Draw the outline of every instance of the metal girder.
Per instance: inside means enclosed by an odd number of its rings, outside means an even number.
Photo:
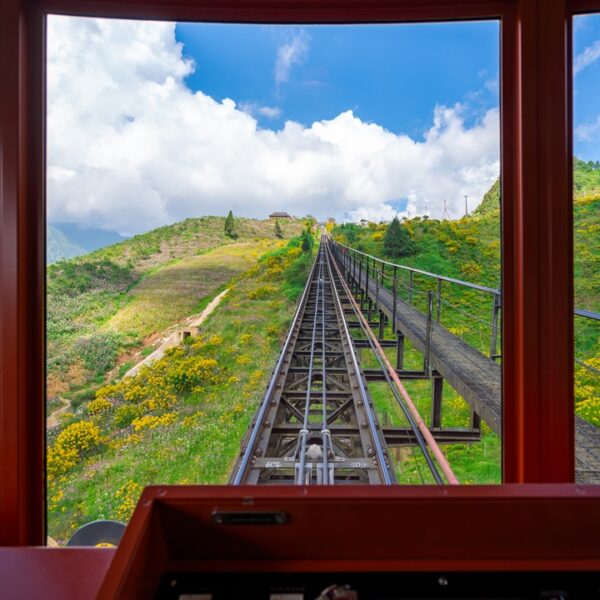
[[[321,248],[312,270],[300,305],[267,392],[245,440],[231,479],[232,483],[255,484],[334,484],[351,483],[378,484],[395,482],[394,467],[389,457],[383,432],[376,418],[371,399],[366,388],[366,379],[358,364],[352,339],[345,321],[345,311],[337,293],[327,253]]]

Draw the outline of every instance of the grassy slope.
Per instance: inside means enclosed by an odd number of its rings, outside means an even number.
[[[142,487],[150,483],[226,483],[240,442],[253,416],[293,313],[295,301],[303,286],[312,257],[301,254],[296,241],[281,249],[271,252],[233,282],[231,291],[203,327],[201,336],[193,338],[138,376],[99,390],[100,401],[85,402],[76,421],[91,428],[75,463],[70,466],[56,439],[51,443],[52,457],[49,463],[49,533],[63,543],[77,526],[97,518],[127,519]]]
[[[500,187],[497,181],[471,216],[457,221],[441,221],[417,218],[404,222],[418,245],[418,253],[399,261],[388,256],[392,261],[429,271],[494,287],[499,287],[500,271]],[[579,307],[600,312],[600,287],[598,263],[600,259],[600,168],[576,160],[574,213],[575,229],[575,303]],[[487,295],[444,285],[441,321],[447,328],[487,354],[489,352],[491,300]],[[482,443],[470,446],[461,444],[446,447],[446,451],[461,482],[492,483],[500,480],[500,443],[496,435],[484,426]],[[348,226],[335,228],[334,235],[341,241],[375,255],[385,257],[382,240],[386,225],[371,224],[366,228]],[[576,398],[579,413],[600,426],[600,402],[598,398],[598,379],[582,368],[577,368]],[[599,326],[587,320],[575,318],[577,357],[600,369]],[[445,385],[443,422],[445,426],[468,426],[471,411],[454,390]],[[372,386],[372,392],[382,418],[401,425],[403,419],[383,386]],[[399,468],[400,481],[421,482],[421,475],[428,480],[424,463],[403,455]],[[431,407],[429,383],[407,382],[406,386],[424,416],[428,416]],[[426,291],[435,290],[435,282],[422,277],[415,277],[414,303],[425,312]],[[408,345],[406,368],[422,368],[422,357]],[[407,299],[407,276],[400,284],[400,294]]]
[[[225,237],[223,229],[224,218],[205,217],[200,219],[189,219],[173,225],[160,228],[78,258],[57,263],[48,267],[48,401],[61,394],[77,403],[90,398],[123,352],[131,353],[142,346],[144,336],[159,331],[172,322],[181,319],[197,306],[201,298],[212,293],[234,275],[248,268],[249,264],[276,242],[273,222],[247,219],[236,219],[236,239]],[[302,229],[300,221],[286,221],[281,223],[285,238],[296,234]]]

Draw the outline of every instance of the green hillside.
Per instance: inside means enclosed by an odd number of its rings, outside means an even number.
[[[497,180],[470,216],[454,221],[443,221],[419,217],[401,222],[414,242],[416,253],[400,259],[385,254],[383,241],[388,224],[369,223],[365,226],[346,224],[335,227],[332,236],[342,243],[387,260],[426,271],[495,288],[500,287],[500,184]],[[574,238],[575,306],[600,313],[600,163],[585,163],[576,158],[574,180]],[[441,324],[488,356],[491,349],[493,296],[444,282],[440,307]],[[575,396],[578,414],[600,427],[600,326],[597,321],[575,316],[576,376]],[[500,481],[500,443],[495,435],[485,427],[482,444],[449,446],[446,450],[461,481],[484,482]],[[470,414],[468,407],[447,385],[444,398],[444,425],[467,426]],[[427,312],[427,292],[437,293],[436,279],[417,275],[413,279],[412,302],[423,311]],[[407,382],[407,387],[424,415],[430,414],[430,395],[428,384]],[[379,411],[394,423],[398,409],[374,389],[373,393],[379,405]],[[400,271],[399,294],[408,301],[409,273]],[[422,357],[408,346],[407,368],[420,368]],[[407,473],[418,482],[417,472]]]
[[[275,248],[254,259],[254,265],[228,282],[229,292],[216,310],[203,325],[200,335],[185,338],[183,345],[168,350],[164,358],[141,370],[137,376],[113,380],[98,388],[93,397],[84,399],[73,414],[63,415],[60,426],[49,434],[48,467],[48,510],[49,534],[61,543],[65,542],[77,527],[91,520],[105,518],[128,520],[142,487],[151,483],[226,483],[244,434],[252,419],[293,314],[296,299],[304,285],[313,254],[302,251],[300,236],[289,241],[264,239],[256,243]],[[236,256],[240,243],[222,246],[202,256]],[[289,223],[285,230],[298,229],[299,223]],[[214,270],[221,271],[221,265],[210,262]]]
[[[75,406],[92,397],[121,356],[129,357],[138,352],[149,352],[163,329],[194,313],[204,298],[211,295],[233,277],[247,269],[263,254],[281,243],[276,236],[273,222],[239,218],[235,220],[235,238],[224,235],[224,217],[203,217],[165,226],[74,259],[61,261],[49,266],[47,273],[47,367],[48,371],[47,388],[49,411],[56,405],[58,395],[69,399]],[[286,220],[281,223],[284,239],[300,233],[302,221]]]
[[[53,226],[48,223],[47,228],[46,261],[49,265],[62,259],[66,259],[85,254],[85,249],[75,243],[66,236],[64,232]]]

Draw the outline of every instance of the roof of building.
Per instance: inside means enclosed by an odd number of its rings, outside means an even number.
[[[274,217],[291,218],[291,216],[286,212],[274,212],[270,214],[269,217],[273,218]]]

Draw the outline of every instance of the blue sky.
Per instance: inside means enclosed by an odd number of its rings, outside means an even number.
[[[575,132],[574,137],[574,149],[575,155],[585,160],[600,160],[600,33],[600,15],[576,17],[574,24],[574,91],[573,95]]]
[[[276,118],[254,113],[262,127],[279,128],[289,119],[308,125],[315,121],[333,118],[349,108],[363,121],[374,122],[395,133],[419,137],[431,126],[432,113],[436,105],[468,104],[467,123],[477,118],[487,109],[498,105],[499,27],[497,21],[471,23],[358,26],[306,26],[302,27],[194,24],[177,24],[176,39],[184,44],[184,54],[194,58],[197,70],[185,80],[192,90],[200,90],[219,100],[229,96],[239,104],[272,107],[282,111]],[[296,62],[291,64],[285,81],[278,81],[275,75],[278,53],[283,46],[291,46],[297,39],[301,48]]]
[[[385,220],[424,214],[440,219],[446,207],[452,219],[464,215],[464,194],[473,210],[499,175],[499,22],[490,21],[400,25],[340,26],[286,26],[187,24],[50,16],[48,23],[48,214],[51,222],[66,222],[106,229],[129,235],[189,217],[228,214],[261,218],[276,210],[321,218]],[[586,160],[600,160],[600,17],[584,17],[575,21],[575,154]]]

